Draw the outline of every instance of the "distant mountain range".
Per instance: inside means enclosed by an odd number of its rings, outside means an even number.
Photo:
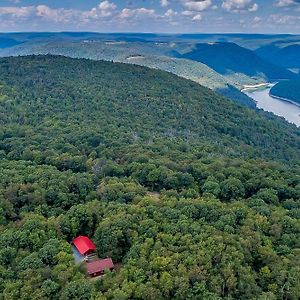
[[[200,43],[202,44],[197,44],[194,50],[181,56],[187,59],[198,61],[207,65],[222,75],[231,75],[236,76],[236,74],[244,74],[250,77],[259,79],[262,78],[268,81],[283,79],[288,79],[295,78],[296,75],[283,67],[277,66],[261,58],[252,51],[248,49],[239,46],[233,43]]]
[[[22,42],[12,38],[6,37],[1,37],[0,35],[0,49],[3,49],[12,47],[22,43]]]
[[[300,69],[300,43],[298,44],[294,44],[282,47],[275,45],[269,45],[256,49],[256,53],[263,58],[269,61],[275,61],[277,64],[286,68],[296,69]]]

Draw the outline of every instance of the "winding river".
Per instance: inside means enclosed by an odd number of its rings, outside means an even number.
[[[257,107],[262,109],[266,111],[274,113],[276,115],[284,117],[288,122],[296,124],[298,126],[300,126],[300,104],[299,106],[290,102],[271,97],[269,93],[273,85],[270,85],[265,88],[251,89],[245,89],[242,91],[257,102]]]

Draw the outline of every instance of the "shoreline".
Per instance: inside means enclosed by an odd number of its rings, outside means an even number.
[[[271,94],[271,91],[269,91],[269,96],[275,99],[276,99],[287,102],[296,106],[300,108],[300,103],[298,103],[294,101],[287,98],[285,98]]]
[[[300,125],[299,118],[300,116],[299,111],[300,107],[300,103],[296,103],[295,101],[285,98],[273,95],[272,96],[271,89],[274,84],[261,84],[259,88],[246,89],[244,93],[250,97],[256,102],[257,106],[265,111],[269,111],[275,115],[282,117],[290,123],[295,124],[300,129]],[[282,102],[279,106],[281,110],[278,109],[276,102]],[[267,100],[267,104],[264,106],[264,100]],[[256,101],[256,93],[258,97]],[[261,88],[264,86],[266,88]],[[284,112],[286,108],[286,112]],[[274,108],[273,107],[274,104]]]
[[[251,91],[254,92],[260,88],[266,88],[264,89],[270,88],[269,92],[268,93],[270,97],[275,99],[290,103],[298,107],[300,107],[300,103],[287,98],[282,97],[274,95],[271,92],[271,88],[277,83],[259,83],[261,84],[251,85],[244,85],[244,88],[240,90],[242,91],[240,92],[247,93],[251,93]]]
[[[259,88],[267,88],[272,86],[272,84],[270,83],[259,83],[261,84],[251,85],[244,85],[242,90],[241,88],[241,92],[245,92],[251,90],[255,90]]]

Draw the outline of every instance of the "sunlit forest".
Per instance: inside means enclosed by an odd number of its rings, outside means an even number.
[[[44,300],[165,299],[195,299],[216,300],[221,299],[298,300],[300,296],[300,129],[271,114],[239,105],[194,82],[166,72],[133,65],[47,55],[9,58],[0,58],[0,300]],[[75,264],[70,243],[77,235],[88,235],[96,244],[99,257],[110,257],[121,266],[117,269],[94,281],[87,277],[82,267]]]

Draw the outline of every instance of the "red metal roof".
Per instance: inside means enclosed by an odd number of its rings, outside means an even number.
[[[74,245],[77,249],[81,255],[83,255],[89,252],[92,252],[96,250],[96,248],[92,241],[87,237],[85,236],[79,236],[73,240],[73,243]]]
[[[93,274],[97,273],[102,272],[106,269],[113,269],[114,267],[114,266],[113,262],[111,258],[105,258],[107,259],[98,260],[90,262],[86,262],[88,263],[86,265],[88,274],[92,275]]]

